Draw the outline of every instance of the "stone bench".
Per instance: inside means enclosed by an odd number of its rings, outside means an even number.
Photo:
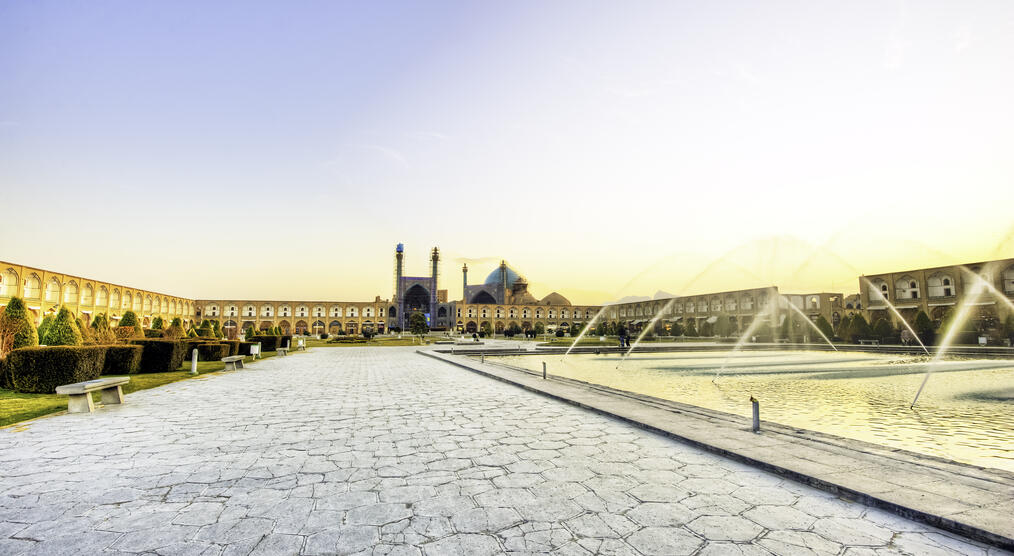
[[[305,351],[306,347],[303,339],[299,339],[297,343],[297,350],[300,351]]]
[[[230,356],[222,358],[221,361],[225,363],[225,370],[235,370],[244,368],[243,362],[244,356],[240,355]]]
[[[872,345],[879,346],[880,342],[879,340],[873,339],[860,339],[859,342],[862,345]]]
[[[276,351],[277,355],[282,356],[286,356],[288,351],[289,351],[289,346],[284,346],[286,347],[280,347],[276,348]]]
[[[104,405],[123,404],[122,385],[129,382],[129,377],[111,377],[58,386],[55,390],[57,394],[69,396],[68,413],[93,412],[94,406],[91,393],[95,391],[101,391],[101,400]]]

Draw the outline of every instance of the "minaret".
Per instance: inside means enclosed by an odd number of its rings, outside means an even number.
[[[395,280],[392,299],[392,303],[397,309],[397,327],[404,329],[404,313],[403,308],[400,302],[400,292],[403,273],[403,254],[404,248],[402,243],[398,243],[396,247],[396,257]]]
[[[467,276],[468,270],[467,263],[465,263],[462,268],[463,278],[462,303],[467,302],[467,287],[468,285],[467,280]]]
[[[508,281],[507,266],[505,260],[502,260],[499,267],[501,280],[501,286],[502,286],[500,298],[498,301],[499,304],[505,304],[507,301]]]
[[[431,276],[430,303],[430,309],[435,323],[438,295],[437,297],[438,285],[438,264],[440,256],[438,247],[433,247],[431,254],[431,263],[432,267]]]

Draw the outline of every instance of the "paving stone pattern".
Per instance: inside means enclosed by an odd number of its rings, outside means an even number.
[[[104,408],[93,414],[63,415],[0,431],[0,554],[138,554],[182,555],[353,554],[404,555],[526,553],[646,555],[713,554],[1001,554],[994,549],[770,475],[583,410],[421,356],[406,348],[320,348],[292,356],[261,361],[245,369],[131,394],[123,407]]]

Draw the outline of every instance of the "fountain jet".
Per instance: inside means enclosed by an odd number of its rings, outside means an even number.
[[[908,330],[926,353],[926,356],[930,354],[929,350],[919,337],[919,336],[905,318],[901,314],[898,310],[877,288],[873,287],[873,283],[866,276],[860,276],[859,279],[866,283],[866,284],[870,289],[870,291],[876,293],[878,298],[882,301],[887,304],[887,308],[895,315]]]
[[[780,295],[779,297],[786,302],[787,305],[802,317],[804,321],[820,335],[834,351],[839,351],[830,340],[820,329],[804,312],[794,305],[791,301]]]
[[[571,351],[595,324],[601,315],[604,314],[608,306],[604,305],[596,314],[575,339],[565,352],[563,357],[565,358]]]
[[[923,380],[911,404],[910,409],[914,407],[927,383],[935,365],[940,362],[957,336],[957,332],[961,329],[981,295],[982,289],[975,288],[961,303],[952,319],[949,327],[945,334],[943,341],[939,344],[935,356],[927,365]],[[981,275],[963,266],[961,268],[972,276],[985,289],[992,291],[998,291],[989,282],[983,279]]]

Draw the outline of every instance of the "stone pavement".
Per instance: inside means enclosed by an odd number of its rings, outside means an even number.
[[[101,409],[93,414],[60,415],[0,431],[0,554],[454,554],[533,553],[586,554],[1001,554],[998,550],[768,474],[584,410],[416,354],[412,348],[318,348],[292,357],[263,360],[241,371],[210,376],[129,395],[125,406]]]

